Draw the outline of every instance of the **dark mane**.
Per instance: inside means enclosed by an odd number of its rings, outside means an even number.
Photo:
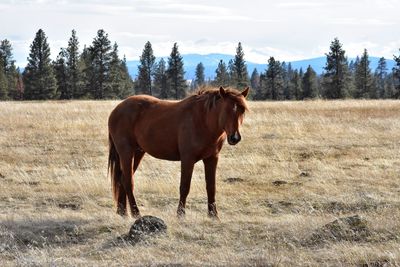
[[[207,110],[211,110],[216,104],[219,99],[221,99],[221,97],[220,92],[218,88],[207,87],[203,87],[194,92],[189,98],[193,98],[197,101],[205,101],[205,106]],[[241,92],[235,89],[231,88],[224,88],[225,91],[229,98],[230,98],[235,101],[237,105],[241,107],[245,110],[248,110],[248,107],[245,101],[239,96],[241,96]]]

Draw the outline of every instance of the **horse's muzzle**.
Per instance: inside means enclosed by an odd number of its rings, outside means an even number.
[[[240,143],[241,138],[240,134],[237,132],[235,132],[235,133],[228,136],[228,144],[232,145],[236,145],[239,141]]]

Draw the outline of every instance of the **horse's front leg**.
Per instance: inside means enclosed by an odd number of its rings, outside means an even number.
[[[191,160],[182,160],[181,163],[181,171],[180,192],[180,199],[178,207],[177,212],[178,217],[184,216],[185,212],[186,199],[189,193],[193,170],[195,162]]]
[[[208,199],[208,215],[213,218],[218,218],[218,214],[215,201],[216,189],[216,171],[218,160],[218,155],[215,155],[210,157],[203,160],[204,165],[205,169],[205,173],[206,187]]]

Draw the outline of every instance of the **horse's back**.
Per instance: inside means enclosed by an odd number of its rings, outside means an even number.
[[[112,137],[115,138],[119,135],[123,136],[128,134],[127,132],[131,131],[133,126],[142,112],[153,104],[157,102],[156,98],[148,96],[132,96],[127,98],[116,106],[112,111],[109,117],[108,122],[109,132]]]
[[[130,97],[121,102],[111,113],[109,119],[109,132],[113,139],[125,144],[128,142],[133,145],[138,145],[141,149],[155,157],[172,160],[179,160],[178,145],[177,141],[179,128],[179,119],[184,113],[180,111],[181,108],[176,101],[161,100],[152,96],[142,95]]]
[[[112,127],[114,123],[116,123],[121,120],[127,120],[131,121],[135,119],[137,115],[145,110],[161,101],[155,97],[144,95],[138,95],[136,96],[132,96],[127,98],[117,105],[111,113],[109,117],[109,127]]]

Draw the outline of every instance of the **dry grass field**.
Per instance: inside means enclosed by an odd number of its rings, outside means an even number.
[[[168,225],[167,234],[132,243],[125,237],[134,219],[120,217],[115,214],[107,169],[108,144],[107,133],[107,117],[118,101],[26,102],[0,102],[0,266],[165,266],[365,266],[400,266],[400,101],[342,101],[274,102],[252,102],[242,129],[242,141],[236,146],[224,145],[218,166],[217,197],[221,222],[207,218],[206,195],[202,164],[198,163],[195,168],[185,219],[178,219],[176,215],[180,171],[179,163],[163,161],[145,156],[135,178],[135,195],[143,215],[152,215],[162,218]],[[356,215],[354,222],[346,224],[346,220],[335,220]]]

